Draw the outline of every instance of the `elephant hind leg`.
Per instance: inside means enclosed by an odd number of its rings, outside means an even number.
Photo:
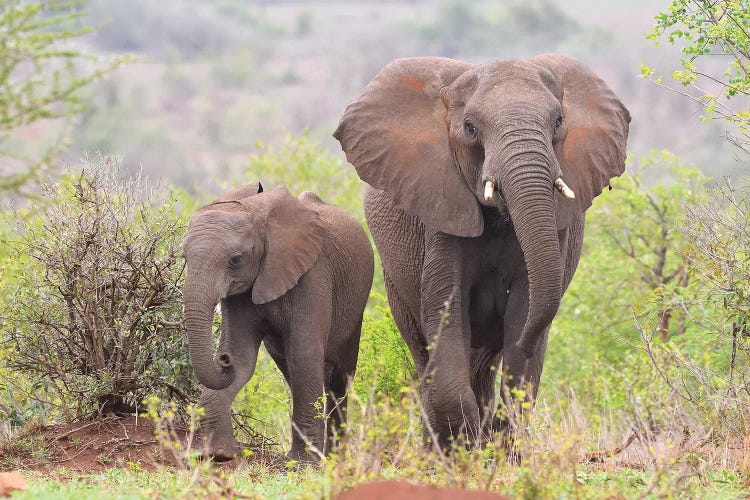
[[[347,408],[347,391],[349,387],[350,381],[354,374],[353,370],[348,369],[338,366],[334,366],[331,372],[327,386],[327,404],[326,409],[327,417],[327,448],[326,452],[339,443],[343,435],[344,423],[346,422]]]
[[[343,424],[346,422],[347,394],[355,373],[359,349],[359,341],[361,333],[362,321],[361,318],[350,335],[349,340],[337,357],[337,361],[330,366],[330,370],[327,369],[326,383],[327,395],[327,432],[329,447],[336,445],[338,440],[342,437]]]

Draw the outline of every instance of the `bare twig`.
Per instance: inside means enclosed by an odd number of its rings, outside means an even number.
[[[636,433],[631,433],[629,437],[624,442],[612,449],[608,450],[586,451],[581,460],[584,462],[601,462],[606,458],[610,458],[619,454],[631,445],[637,437]]]

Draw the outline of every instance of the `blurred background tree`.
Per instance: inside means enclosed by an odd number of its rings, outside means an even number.
[[[122,63],[124,58],[105,60],[76,46],[75,42],[92,29],[81,26],[80,0],[44,0],[40,1],[2,0],[0,14],[0,46],[2,50],[0,61],[0,195],[4,194],[27,195],[40,178],[51,170],[55,161],[64,149],[69,139],[69,122],[86,108],[80,92]]]
[[[647,130],[635,120],[631,130],[630,151],[642,156],[665,146],[679,156],[702,164],[710,176],[738,173],[733,158],[720,154],[719,127],[694,127],[690,119],[700,106],[685,105],[679,96],[667,94],[655,86],[639,85],[636,68],[640,61],[653,60],[656,65],[666,64],[671,56],[654,50],[641,34],[653,28],[653,0],[636,0],[617,6],[591,0],[570,0],[564,8],[546,0],[489,0],[472,4],[450,0],[418,0],[407,2],[352,1],[228,0],[205,2],[194,0],[131,1],[79,0],[79,24],[97,27],[96,31],[74,39],[78,49],[102,58],[116,57],[129,51],[139,59],[118,69],[114,76],[82,90],[88,108],[71,129],[71,149],[62,157],[74,164],[85,152],[96,151],[120,157],[125,168],[168,179],[184,189],[220,191],[215,179],[243,176],[248,157],[256,152],[256,140],[270,147],[280,147],[288,134],[295,136],[306,130],[309,138],[334,155],[343,158],[331,134],[344,108],[385,64],[394,58],[424,55],[453,57],[476,63],[496,58],[528,57],[545,51],[566,53],[585,60],[617,91],[634,116],[647,116],[662,126]]]
[[[674,0],[665,11],[658,13],[652,32],[646,37],[657,44],[663,40],[680,49],[679,69],[672,71],[671,78],[683,86],[676,88],[666,84],[655,68],[641,64],[641,75],[646,78],[700,104],[704,109],[701,119],[705,121],[719,119],[731,126],[730,139],[746,153],[750,153],[750,52],[750,5],[747,0]],[[738,130],[741,140],[732,134]]]

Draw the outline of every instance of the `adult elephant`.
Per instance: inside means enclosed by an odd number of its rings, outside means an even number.
[[[580,61],[561,55],[547,54],[524,60],[499,60],[477,65],[444,58],[424,57],[395,60],[385,67],[346,110],[334,135],[361,178],[371,186],[365,194],[365,216],[382,259],[386,288],[394,318],[414,358],[419,377],[428,380],[422,386],[423,406],[442,447],[461,429],[473,439],[492,424],[495,413],[494,377],[502,361],[505,404],[521,383],[530,384],[529,398],[535,397],[543,364],[549,327],[577,265],[581,251],[585,211],[611,179],[623,172],[630,115],[609,87]],[[495,426],[505,424],[494,417]]]

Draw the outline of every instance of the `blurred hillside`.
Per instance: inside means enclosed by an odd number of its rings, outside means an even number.
[[[640,155],[653,148],[669,148],[684,160],[698,163],[709,175],[743,175],[743,166],[737,162],[719,124],[699,124],[700,108],[683,97],[638,78],[640,62],[655,66],[668,75],[673,70],[660,62],[677,60],[675,48],[656,49],[644,37],[655,15],[667,2],[636,0],[616,4],[586,0],[568,0],[563,4],[546,0],[520,0],[465,2],[458,0],[415,0],[403,2],[362,1],[162,0],[88,0],[86,22],[101,28],[86,40],[94,52],[136,54],[138,62],[123,67],[93,91],[91,107],[76,126],[71,160],[94,150],[120,155],[128,168],[142,167],[146,176],[166,178],[184,187],[229,175],[238,176],[259,143],[278,144],[287,132],[297,133],[305,129],[338,155],[341,151],[330,136],[343,109],[385,63],[400,56],[437,55],[479,62],[495,58],[525,57],[544,52],[562,52],[581,58],[613,87],[632,113],[630,153]]]

